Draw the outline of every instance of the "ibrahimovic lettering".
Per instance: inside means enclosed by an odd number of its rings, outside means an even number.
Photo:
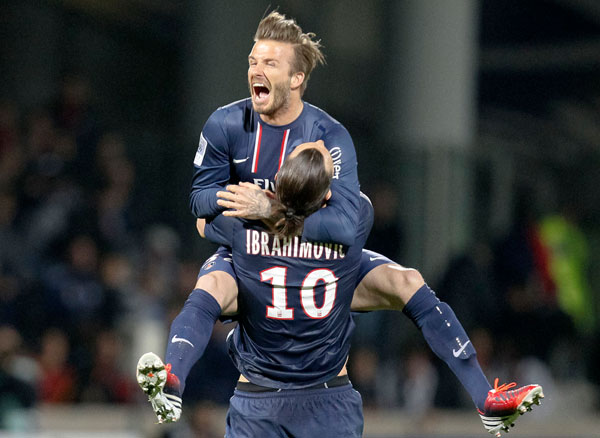
[[[344,259],[346,250],[343,245],[335,243],[311,242],[301,241],[300,237],[287,238],[287,237],[280,238],[264,231],[252,230],[246,230],[246,253],[250,255],[255,255],[277,257],[286,257],[304,259],[329,260]]]

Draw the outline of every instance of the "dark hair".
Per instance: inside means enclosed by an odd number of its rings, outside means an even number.
[[[292,19],[288,19],[277,11],[273,11],[261,20],[254,37],[255,42],[262,39],[279,41],[293,44],[295,57],[292,68],[292,73],[298,72],[302,72],[306,75],[301,86],[301,95],[305,91],[309,77],[314,68],[319,64],[324,64],[325,59],[321,49],[320,41],[312,40],[317,36],[313,33],[304,33],[299,25]]]
[[[274,208],[275,214],[282,217],[274,224],[274,232],[280,236],[291,237],[301,234],[305,218],[322,207],[330,187],[332,176],[326,167],[324,155],[316,148],[309,148],[302,151],[293,158],[288,158],[283,164],[277,175],[276,186],[276,198]]]

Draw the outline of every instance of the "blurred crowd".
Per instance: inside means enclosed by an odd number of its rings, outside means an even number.
[[[136,168],[123,136],[111,127],[102,126],[92,105],[90,85],[83,77],[67,76],[55,101],[45,106],[26,111],[9,102],[0,102],[0,428],[10,428],[12,410],[47,403],[146,403],[135,382],[134,364],[141,353],[153,349],[162,354],[169,324],[192,289],[201,261],[182,259],[180,236],[170,227],[147,222],[140,214]],[[567,214],[563,212],[537,219],[524,214],[501,241],[479,243],[451,262],[442,278],[430,285],[450,304],[469,333],[488,377],[540,383],[551,387],[558,381],[571,380],[598,382],[597,321],[592,291],[586,278],[586,238]],[[431,354],[417,329],[399,312],[378,312],[359,316],[349,367],[354,384],[362,394],[366,408],[397,408],[423,415],[433,407],[472,407],[456,379]],[[210,435],[204,414],[228,403],[237,375],[226,354],[224,339],[231,327],[218,323],[207,351],[190,376],[184,397],[190,414],[188,424]],[[393,191],[384,184],[371,194],[376,211],[375,225],[367,247],[400,260],[403,238]]]
[[[577,407],[579,413],[596,412],[599,407],[600,360],[598,302],[598,291],[593,289],[590,279],[590,242],[579,223],[578,212],[570,200],[559,211],[535,212],[526,190],[517,202],[515,219],[512,228],[501,238],[475,242],[468,251],[451,259],[442,275],[430,284],[440,298],[450,304],[472,340],[480,363],[491,385],[497,376],[501,382],[540,383],[551,396],[545,401],[542,415],[552,415],[559,410],[572,410],[571,402],[580,398]],[[470,408],[472,403],[466,392],[443,362],[434,357],[419,333],[406,318],[393,312],[359,316],[353,354],[350,358],[350,370],[355,372],[353,382],[362,394],[366,406],[377,408],[394,406],[404,409],[426,422],[428,410],[436,407],[455,408]],[[376,221],[366,246],[401,260],[402,245],[391,247],[389,236],[395,236],[394,241],[403,242],[402,226],[395,215],[397,198],[392,190],[384,184],[373,195]]]
[[[133,162],[122,134],[102,126],[92,104],[90,85],[82,76],[66,76],[56,100],[38,108],[24,110],[9,102],[0,102],[0,428],[11,428],[12,409],[27,408],[46,403],[136,403],[145,401],[135,382],[135,364],[141,352],[151,349],[163,351],[169,322],[179,310],[194,283],[199,264],[181,259],[179,255],[180,238],[172,228],[146,221],[140,214],[136,170],[140,164]]]

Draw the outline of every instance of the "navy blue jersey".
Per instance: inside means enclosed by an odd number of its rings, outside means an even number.
[[[206,236],[222,244],[231,246],[238,284],[238,325],[228,340],[232,359],[240,372],[250,381],[259,385],[284,389],[301,388],[327,381],[338,374],[347,359],[354,324],[350,312],[350,307],[359,272],[359,264],[363,246],[372,225],[374,211],[367,197],[361,197],[359,230],[353,245],[305,241],[300,238],[281,239],[267,232],[261,224],[255,221],[243,221],[222,216],[205,227]]]
[[[265,123],[253,109],[250,98],[220,108],[211,115],[203,128],[194,162],[195,169],[190,197],[190,207],[195,217],[210,218],[220,213],[225,209],[217,205],[216,193],[229,183],[252,182],[265,189],[274,190],[274,179],[285,158],[294,148],[303,143],[323,140],[334,161],[334,174],[331,188],[332,196],[328,203],[328,207],[313,214],[305,222],[303,237],[308,240],[339,243],[347,245],[353,244],[358,228],[359,190],[356,153],[350,135],[342,125],[322,110],[305,102],[301,115],[289,125],[275,126]]]

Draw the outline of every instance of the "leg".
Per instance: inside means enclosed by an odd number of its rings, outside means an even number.
[[[185,386],[185,381],[192,367],[202,355],[210,337],[216,319],[222,314],[233,314],[237,309],[237,288],[230,250],[222,246],[202,266],[194,289],[178,315],[174,320],[171,326],[165,359],[172,367],[171,372],[180,381],[178,395],[183,393]]]
[[[227,253],[221,253],[217,252],[203,264],[195,285],[195,289],[200,289],[205,291],[213,297],[219,304],[222,310],[222,315],[232,315],[237,313],[237,299],[238,291],[235,274],[232,264],[225,259],[232,257]]]
[[[138,383],[147,395],[160,422],[168,422],[177,421],[181,414],[181,396],[185,388],[185,381],[192,367],[201,357],[211,336],[215,322],[221,314],[233,314],[237,309],[237,287],[230,252],[225,248],[221,248],[205,262],[201,269],[195,288],[189,296],[182,309],[171,325],[165,358],[166,366],[155,353],[146,353],[139,360],[137,370]]]
[[[479,409],[483,409],[486,396],[491,387],[484,375],[476,358],[476,354],[471,342],[451,308],[445,303],[439,301],[432,290],[426,285],[422,276],[418,271],[400,266],[383,256],[373,252],[365,250],[361,259],[360,278],[352,303],[352,310],[367,310],[380,309],[401,310],[417,325],[433,352],[445,362],[459,379]]]
[[[407,268],[395,263],[389,259],[372,251],[364,250],[361,262],[361,271],[359,277],[360,281],[356,289],[351,305],[352,311],[387,310],[402,310],[406,304],[412,297],[426,282],[418,271],[411,268]]]
[[[494,401],[499,392],[506,392],[503,387],[492,389],[477,360],[474,347],[452,309],[445,303],[440,301],[425,283],[421,275],[416,270],[405,268],[378,254],[364,250],[361,262],[359,281],[352,303],[352,310],[374,310],[379,309],[402,310],[422,332],[425,339],[433,352],[448,365],[470,395],[479,411],[486,429],[495,435],[501,429],[506,430],[517,415],[526,411],[543,396],[542,389],[537,385],[532,385],[508,392],[501,403]]]

